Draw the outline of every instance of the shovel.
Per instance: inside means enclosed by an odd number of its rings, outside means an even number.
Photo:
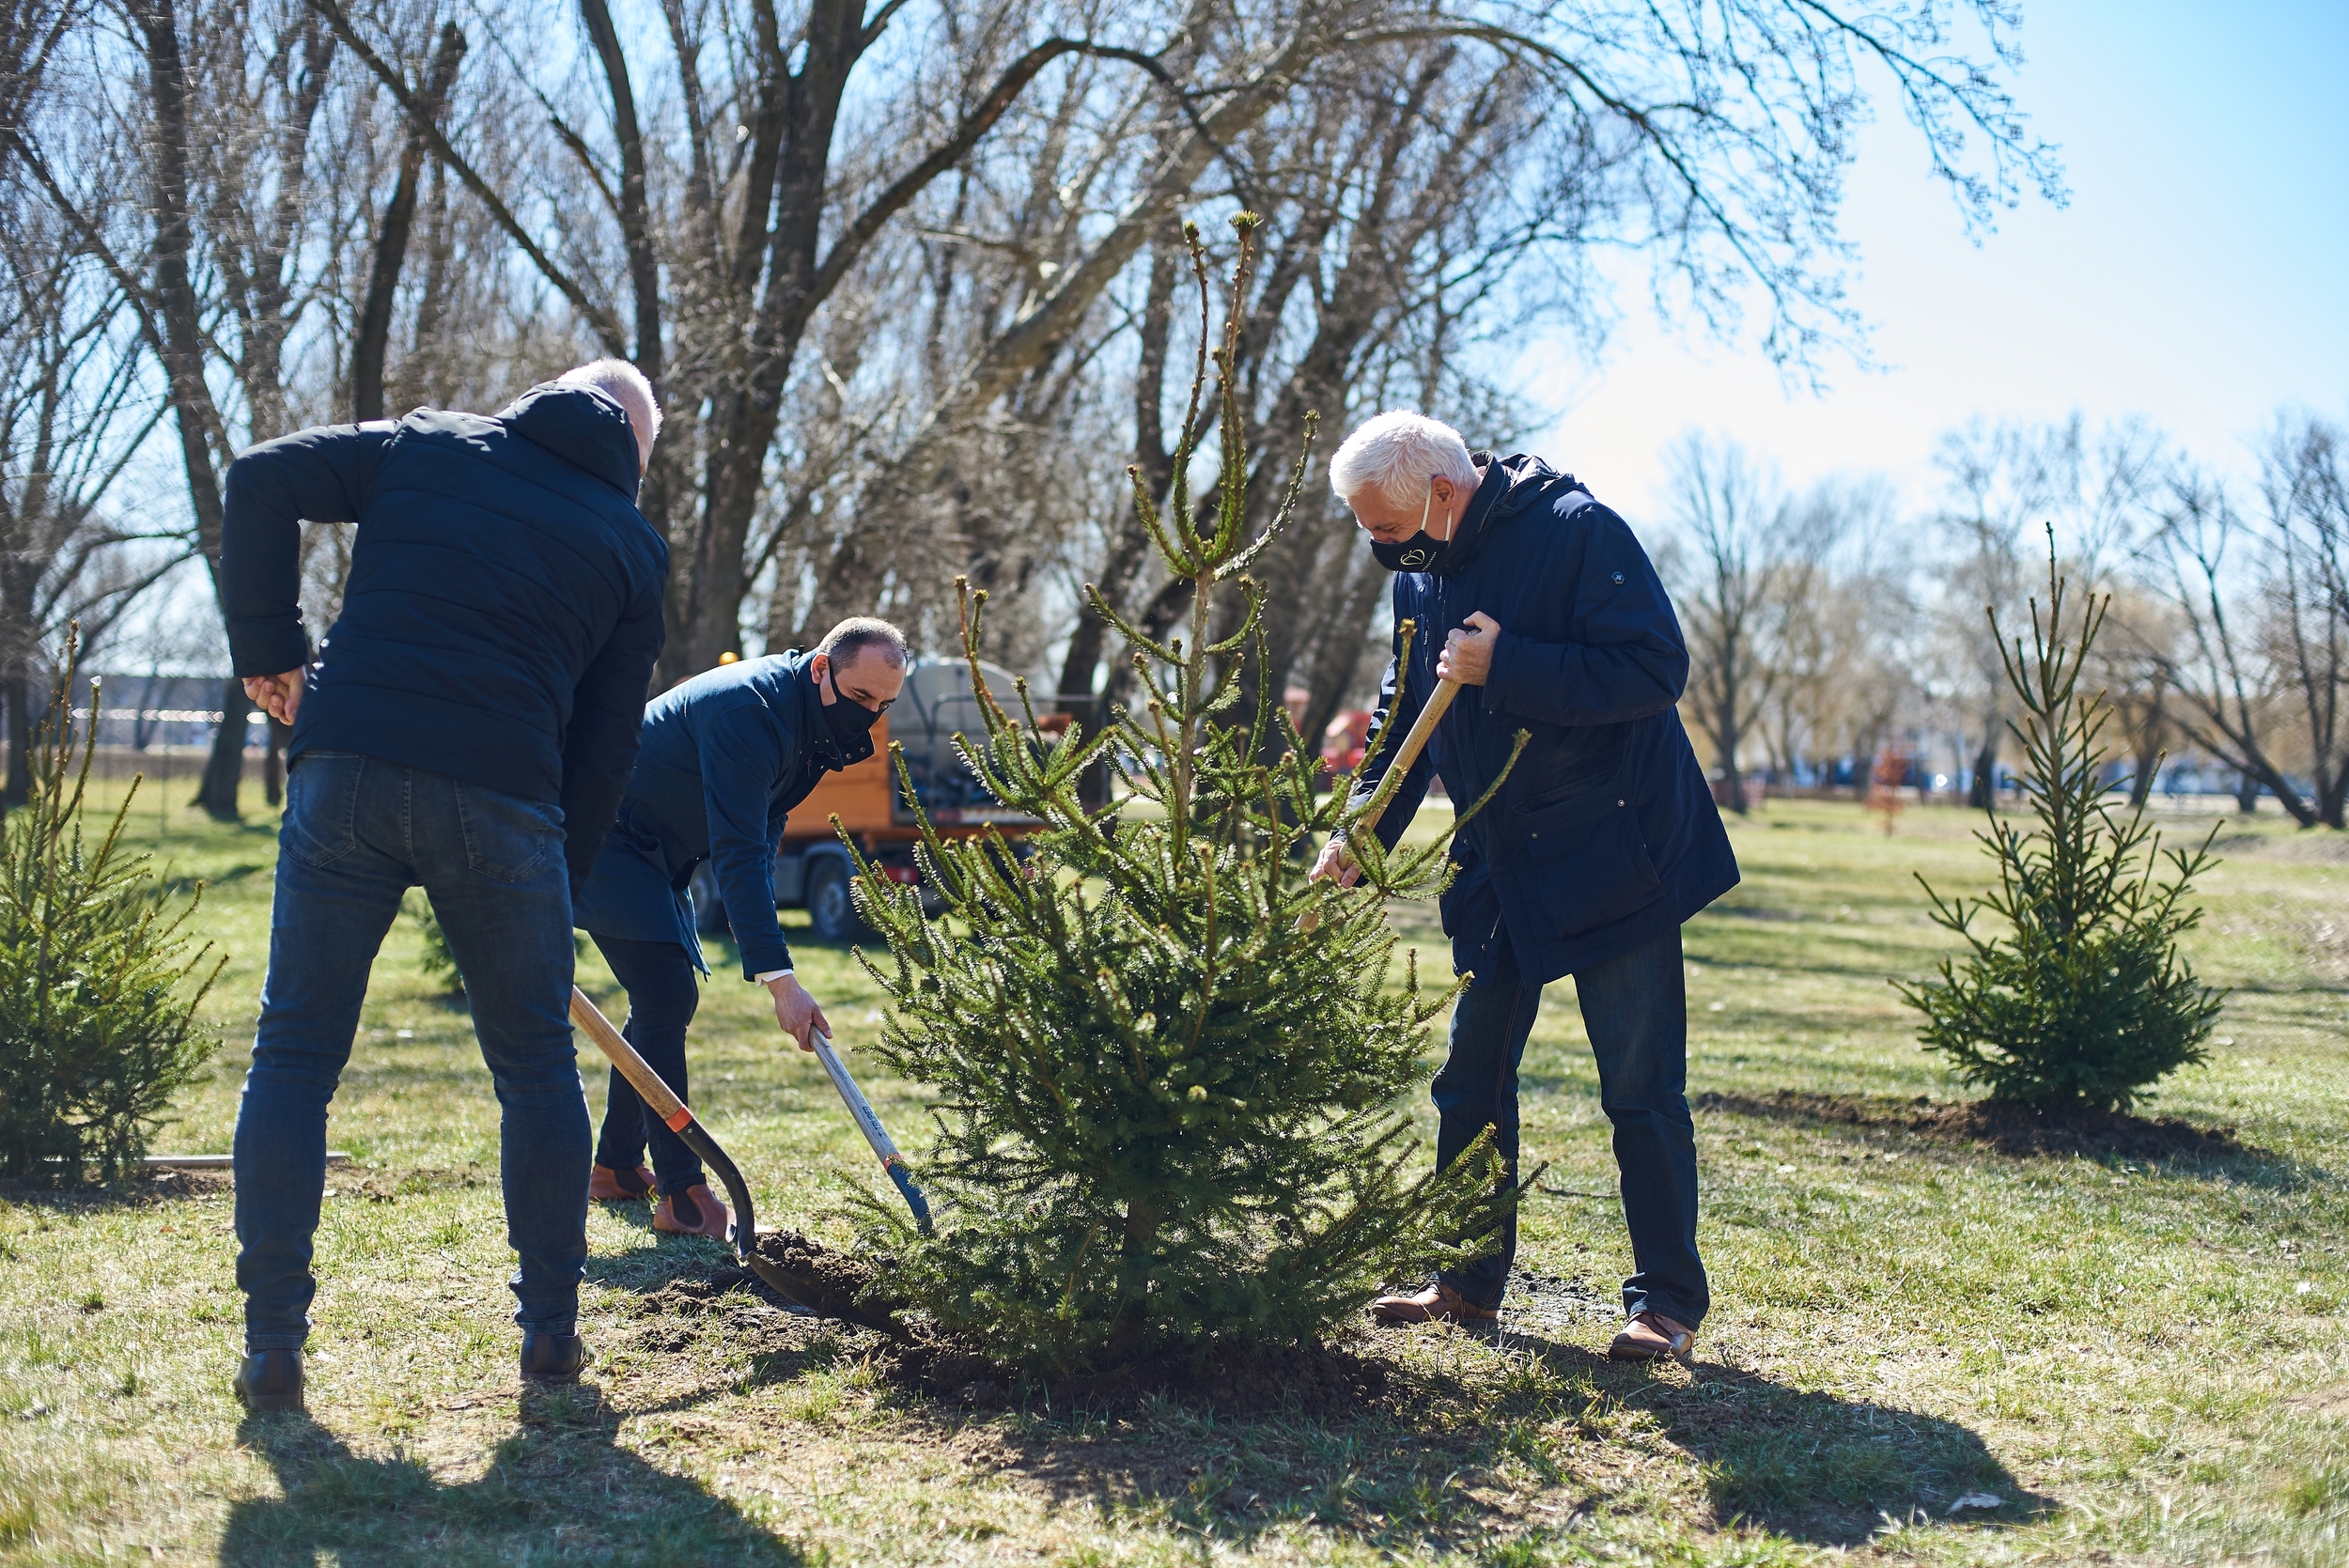
[[[812,1309],[817,1308],[789,1274],[763,1259],[756,1250],[756,1234],[751,1197],[738,1168],[702,1124],[580,988],[573,986],[568,1013],[575,1025],[587,1034],[658,1116],[721,1178],[734,1207],[734,1242],[743,1265],[786,1299]]]
[[[1414,765],[1440,720],[1460,691],[1459,681],[1445,679],[1439,682],[1392,761],[1388,775],[1399,780]],[[1384,810],[1383,806],[1364,813],[1350,829],[1352,833],[1368,834],[1374,831]],[[1318,909],[1308,909],[1299,919],[1299,929],[1308,933],[1316,929],[1320,919]]]

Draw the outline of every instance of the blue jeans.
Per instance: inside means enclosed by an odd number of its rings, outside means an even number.
[[[508,1240],[520,1256],[517,1322],[531,1332],[573,1333],[583,1265],[590,1126],[567,1011],[575,958],[560,808],[356,753],[308,751],[290,771],[276,868],[271,949],[257,1034],[234,1136],[235,1217],[249,1350],[302,1347],[316,1283],[309,1269],[324,1182],[327,1109],[350,1055],[373,960],[410,885],[425,887],[465,980],[477,1037],[502,1108],[502,1172]]]
[[[680,1101],[689,1097],[685,1046],[688,1028],[699,1003],[700,975],[689,952],[680,943],[636,940],[590,933],[629,1000],[629,1016],[622,1033]],[[605,1115],[596,1145],[595,1162],[620,1172],[635,1169],[649,1147],[661,1194],[679,1193],[707,1181],[701,1161],[678,1135],[654,1114],[616,1067],[612,1070]]]
[[[1613,1126],[1612,1143],[1636,1268],[1622,1290],[1627,1314],[1652,1309],[1694,1329],[1709,1310],[1709,1290],[1696,1244],[1698,1188],[1692,1121],[1686,1099],[1686,995],[1681,939],[1677,929],[1574,975],[1599,1076],[1601,1106]],[[1496,1127],[1499,1150],[1514,1176],[1518,1156],[1518,1066],[1540,1004],[1542,987],[1522,976],[1505,937],[1455,1006],[1446,1062],[1434,1079],[1431,1095],[1439,1113],[1438,1161],[1448,1166],[1488,1125]],[[1499,1251],[1440,1278],[1474,1304],[1498,1308],[1516,1252],[1517,1224],[1511,1212]]]

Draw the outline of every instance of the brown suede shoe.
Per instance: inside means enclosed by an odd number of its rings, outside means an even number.
[[[1691,1357],[1694,1331],[1659,1312],[1646,1310],[1635,1315],[1610,1345],[1609,1357],[1621,1360],[1641,1361],[1669,1358],[1686,1361]]]
[[[716,1199],[706,1183],[696,1185],[679,1193],[661,1196],[652,1221],[654,1231],[666,1234],[699,1235],[725,1241],[731,1240],[733,1228],[730,1211],[723,1203]]]
[[[632,1171],[623,1172],[599,1164],[592,1165],[588,1194],[590,1202],[641,1202],[652,1193],[655,1184],[653,1173],[639,1163]]]
[[[1498,1311],[1471,1303],[1450,1286],[1437,1282],[1411,1296],[1399,1294],[1381,1296],[1371,1305],[1373,1319],[1383,1325],[1399,1325],[1443,1321],[1468,1326],[1490,1326],[1498,1324]]]

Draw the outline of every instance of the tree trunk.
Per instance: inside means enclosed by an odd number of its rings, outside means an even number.
[[[201,779],[198,794],[189,803],[201,807],[217,820],[239,820],[238,800],[251,706],[240,678],[231,675],[224,685],[222,717]]]
[[[5,787],[0,789],[0,811],[26,804],[31,793],[31,744],[34,726],[28,706],[30,683],[22,657],[10,658],[4,675],[0,673],[0,697],[5,699],[7,709],[7,764]]]
[[[282,807],[286,744],[289,737],[290,728],[272,717],[265,721],[267,747],[264,763],[264,786],[266,802],[272,808]]]
[[[1995,738],[1995,724],[1975,756],[1972,780],[1968,790],[1968,804],[1974,809],[1988,810],[1995,808],[1997,798],[1997,774],[1999,753]]]
[[[2251,815],[2257,813],[2260,781],[2250,769],[2247,768],[2241,772],[2236,795],[2237,811],[2242,815]]]
[[[401,159],[396,186],[381,224],[353,349],[351,391],[354,418],[361,422],[384,418],[384,376],[396,292],[412,226],[428,143],[423,129],[412,127]],[[466,45],[465,38],[452,22],[443,25],[430,67],[424,104],[432,118],[440,116]]]

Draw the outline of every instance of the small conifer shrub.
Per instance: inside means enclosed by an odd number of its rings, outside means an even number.
[[[194,1079],[219,1046],[194,1014],[224,962],[188,933],[197,898],[179,902],[148,868],[148,856],[125,851],[121,839],[138,781],[95,840],[85,833],[84,811],[95,747],[87,730],[77,735],[72,716],[76,637],[69,635],[64,674],[32,756],[33,786],[29,801],[0,824],[0,1175],[46,1184],[117,1179],[140,1160],[173,1095]],[[99,709],[99,684],[92,680],[86,693],[93,717]]]
[[[1992,1097],[2051,1111],[2125,1110],[2171,1070],[2200,1063],[2222,1004],[2221,993],[2201,985],[2177,945],[2202,912],[2187,898],[2193,882],[2212,862],[2208,836],[2193,850],[2163,849],[2140,805],[2119,816],[2108,802],[2109,750],[2100,740],[2109,711],[2101,695],[2080,690],[2081,675],[2109,601],[2090,596],[2079,615],[2066,620],[2067,584],[2059,574],[2049,528],[2049,594],[2045,610],[2033,599],[2030,648],[1991,625],[2024,716],[2010,727],[2024,748],[2023,787],[2037,823],[2030,831],[1991,813],[1988,828],[1976,835],[1999,867],[1999,886],[1979,898],[1943,898],[1923,881],[1937,923],[1966,939],[1967,952],[1942,961],[1936,980],[1893,982],[1925,1018],[1921,1042],[1952,1060],[1964,1080],[1987,1087]]]
[[[1135,505],[1170,572],[1195,588],[1187,629],[1155,637],[1088,589],[1093,606],[1132,644],[1143,700],[1095,734],[1040,723],[1026,695],[991,691],[978,664],[985,595],[963,588],[963,638],[988,734],[957,744],[994,798],[1045,823],[1022,853],[999,832],[948,844],[923,819],[920,869],[943,909],[925,917],[918,893],[866,869],[855,891],[864,916],[889,941],[888,963],[865,962],[891,1000],[879,1053],[896,1072],[935,1092],[938,1137],[918,1173],[941,1212],[934,1238],[876,1201],[863,1211],[891,1259],[886,1289],[958,1341],[1014,1366],[1078,1373],[1144,1354],[1203,1354],[1215,1343],[1300,1344],[1361,1308],[1379,1285],[1481,1253],[1515,1191],[1487,1141],[1440,1174],[1424,1169],[1397,1098],[1420,1079],[1419,1057],[1455,985],[1423,986],[1411,959],[1394,987],[1382,897],[1437,892],[1449,874],[1445,844],[1386,855],[1361,834],[1362,886],[1309,883],[1300,846],[1361,817],[1347,790],[1316,795],[1319,762],[1267,684],[1245,679],[1261,663],[1263,593],[1244,570],[1289,514],[1306,473],[1300,457],[1270,530],[1249,541],[1244,427],[1232,376],[1254,218],[1243,215],[1229,318],[1217,351],[1221,479],[1196,504],[1185,489],[1210,353],[1210,282],[1195,228],[1185,228],[1200,298],[1200,353],[1164,512],[1136,476]],[[1128,799],[1090,811],[1080,797],[1086,768],[1111,757],[1132,784]]]

